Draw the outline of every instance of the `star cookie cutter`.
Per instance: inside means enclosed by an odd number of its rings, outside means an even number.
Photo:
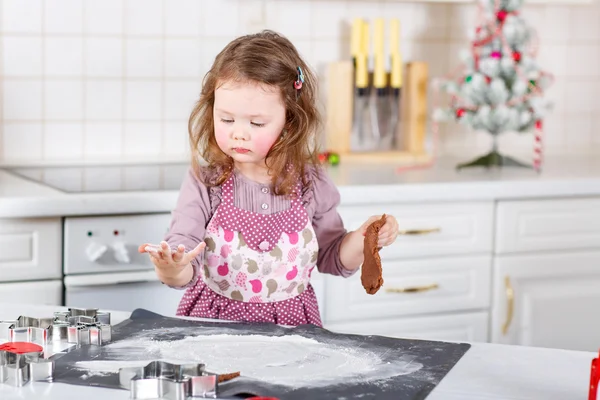
[[[20,387],[31,381],[38,381],[53,382],[54,361],[49,359],[43,359],[43,347],[27,342],[13,342],[0,345],[0,384],[4,383],[13,386]]]
[[[151,361],[147,366],[119,368],[119,379],[121,387],[130,390],[130,399],[155,399],[160,398],[170,400],[185,400],[189,397],[202,398],[216,398],[217,394],[218,378],[217,374],[206,372],[204,364],[174,364],[162,361]]]
[[[67,343],[73,343],[79,345],[89,344],[94,345],[102,345],[111,341],[112,337],[112,328],[110,324],[110,313],[97,311],[98,309],[69,308],[67,312],[58,312],[54,313],[54,322],[55,330],[62,339],[67,339]]]
[[[26,316],[20,316],[17,320],[9,321],[0,321],[0,340],[11,342],[29,342],[45,347],[49,342],[65,340],[69,343],[73,343],[78,345],[85,344],[101,345],[111,341],[112,333],[110,322],[110,313],[100,312],[96,309],[69,308],[66,312],[55,312],[53,318],[34,318]]]
[[[52,336],[52,330],[53,318],[35,318],[24,316],[20,316],[17,320],[9,321],[0,321],[0,340],[11,342],[29,342],[45,346]]]

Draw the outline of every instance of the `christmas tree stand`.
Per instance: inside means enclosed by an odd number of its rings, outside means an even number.
[[[503,155],[497,151],[496,137],[494,135],[494,143],[491,151],[485,155],[477,158],[469,162],[458,164],[455,169],[460,170],[464,168],[479,167],[484,167],[487,169],[493,168],[510,167],[532,168],[532,165],[526,164],[508,156]]]

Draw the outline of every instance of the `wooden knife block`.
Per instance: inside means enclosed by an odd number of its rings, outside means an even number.
[[[326,133],[326,150],[339,153],[341,162],[348,161],[380,162],[387,161],[402,164],[416,164],[429,162],[431,157],[425,150],[425,141],[427,125],[427,99],[428,65],[423,62],[412,62],[407,64],[404,76],[404,85],[401,90],[400,105],[400,128],[396,133],[397,148],[390,151],[353,152],[350,145],[353,126],[354,84],[354,69],[351,61],[342,61],[329,64],[327,84]]]

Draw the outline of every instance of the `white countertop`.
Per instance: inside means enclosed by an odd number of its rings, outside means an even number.
[[[329,169],[330,175],[340,190],[343,205],[357,205],[379,203],[454,201],[476,201],[506,199],[524,199],[546,197],[589,196],[600,195],[600,157],[589,156],[574,156],[549,157],[545,163],[543,172],[539,174],[531,170],[508,168],[500,170],[469,169],[458,172],[454,168],[459,159],[441,159],[430,169],[397,172],[395,165],[388,163],[377,164],[343,163]],[[18,178],[0,169],[0,217],[33,217],[170,212],[176,203],[179,191],[112,192],[98,193],[65,193],[34,182]]]
[[[474,343],[471,348],[426,399],[431,400],[523,400],[527,399],[554,400],[587,399],[591,360],[595,357],[595,353],[538,348]],[[126,391],[53,383],[34,382],[21,388],[14,388],[0,383],[0,398],[4,400],[31,399],[72,400],[128,399],[130,393]],[[0,303],[0,320],[9,320],[24,314],[36,317],[48,316],[62,307],[10,305]],[[114,325],[126,318],[128,314],[112,312]]]

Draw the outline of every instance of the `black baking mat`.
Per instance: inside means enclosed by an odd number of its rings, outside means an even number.
[[[105,372],[98,374],[77,366],[76,362],[103,361],[112,363],[116,361],[125,363],[140,360],[148,360],[149,354],[146,349],[122,346],[140,337],[149,338],[155,341],[174,341],[190,336],[202,336],[219,334],[276,336],[297,335],[324,343],[334,348],[347,349],[358,349],[365,354],[374,355],[381,360],[381,368],[362,376],[354,376],[316,385],[309,384],[286,386],[247,377],[240,371],[243,376],[220,385],[219,398],[243,398],[249,395],[277,397],[288,400],[372,399],[383,400],[412,400],[425,399],[468,350],[469,344],[400,339],[386,337],[339,334],[311,325],[306,325],[290,328],[269,324],[226,323],[197,321],[166,317],[141,309],[133,311],[130,318],[113,327],[113,341],[106,346],[83,346],[67,353],[55,361],[55,382],[120,389],[117,373]],[[408,361],[410,371],[417,365],[423,366],[419,369],[407,374],[405,367]],[[302,375],[302,366],[298,366],[297,373]],[[168,353],[163,353],[162,358],[168,358]],[[213,371],[220,373],[236,371]],[[260,356],[255,363],[261,363]],[[207,363],[207,370],[212,371]],[[204,360],[193,360],[200,363]],[[158,358],[162,355],[153,354]]]

